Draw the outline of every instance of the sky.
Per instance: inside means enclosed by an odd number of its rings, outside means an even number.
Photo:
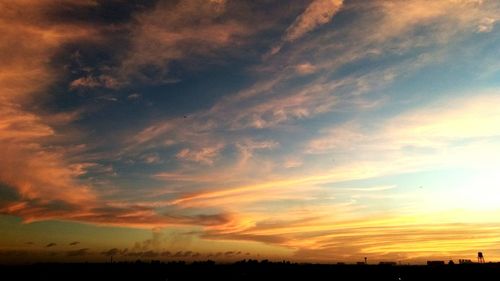
[[[67,262],[150,259],[235,261],[248,258],[315,262],[396,261],[416,264],[431,259],[475,259],[480,250],[488,261],[500,260],[500,106],[500,2],[493,0],[296,0],[292,1],[194,0],[163,1],[111,0],[0,0],[0,262],[63,261]]]

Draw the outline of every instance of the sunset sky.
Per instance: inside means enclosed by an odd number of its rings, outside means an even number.
[[[500,260],[500,25],[500,2],[495,0],[254,0],[180,0],[176,1],[100,0],[0,0],[0,262],[66,261],[149,260],[217,260],[265,259],[320,262],[393,261],[417,263],[432,259],[474,259],[480,250],[488,261]]]

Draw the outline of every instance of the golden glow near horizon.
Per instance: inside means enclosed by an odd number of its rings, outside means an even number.
[[[473,259],[478,251],[485,253],[487,261],[500,260],[500,67],[498,59],[500,3],[493,0],[441,0],[375,1],[322,0],[258,3],[251,1],[160,0],[144,5],[88,0],[44,0],[0,1],[0,262],[63,261],[91,261],[151,259],[219,260],[266,259],[324,262],[385,261],[423,262],[429,259]]]

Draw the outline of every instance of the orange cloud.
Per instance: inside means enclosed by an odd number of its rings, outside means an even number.
[[[296,40],[301,37],[308,32],[309,32],[320,26],[330,22],[334,15],[339,11],[343,4],[343,0],[314,0],[286,31],[285,38],[286,41],[292,41]]]
[[[106,88],[115,89],[119,88],[120,84],[120,82],[119,82],[113,78],[107,75],[100,75],[99,77],[87,76],[79,78],[75,80],[70,83],[70,89],[85,88],[91,88],[102,87]]]
[[[223,148],[223,145],[219,144],[211,147],[203,147],[198,150],[188,149],[190,148],[185,148],[178,152],[176,155],[177,158],[183,160],[192,161],[208,165],[212,165],[215,159]]]
[[[165,82],[169,82],[168,71],[169,63],[176,60],[188,60],[198,57],[209,57],[219,53],[221,49],[238,44],[241,38],[246,36],[252,31],[236,19],[228,19],[224,17],[226,1],[183,0],[176,3],[171,3],[167,1],[159,1],[155,8],[136,17],[138,24],[132,29],[132,45],[131,49],[122,62],[119,71],[121,76],[137,76],[144,79],[151,79],[141,76],[141,72],[144,67],[151,66],[155,67],[159,73],[154,79]]]
[[[74,118],[73,114],[60,114],[52,116],[28,110],[28,106],[34,95],[43,95],[47,87],[54,82],[58,74],[49,67],[50,59],[62,44],[83,38],[94,40],[97,34],[91,29],[83,26],[52,23],[46,16],[44,9],[60,2],[58,1],[18,1],[14,2],[1,2],[0,10],[0,86],[3,90],[0,100],[0,143],[3,155],[0,161],[0,182],[16,189],[22,200],[5,207],[4,212],[16,212],[29,204],[27,201],[36,200],[45,204],[58,201],[70,204],[87,204],[95,199],[95,195],[88,186],[78,183],[75,172],[69,167],[62,150],[53,147],[49,148],[50,139],[56,137],[57,129],[52,125],[63,125]],[[67,5],[93,5],[93,1],[74,1]]]

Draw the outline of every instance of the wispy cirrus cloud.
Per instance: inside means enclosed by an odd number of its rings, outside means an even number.
[[[313,0],[301,15],[299,15],[292,24],[288,27],[283,36],[282,42],[272,48],[270,54],[273,55],[279,52],[285,42],[292,42],[302,37],[307,33],[310,32],[319,27],[330,22],[336,13],[337,14],[343,5],[344,0],[328,0],[324,1],[320,0]]]
[[[226,1],[213,1],[183,0],[176,3],[160,0],[152,10],[135,16],[137,23],[132,29],[132,39],[130,51],[124,57],[118,70],[124,79],[128,76],[134,76],[144,79],[150,79],[167,82],[176,77],[169,74],[169,66],[173,61],[186,60],[194,62],[194,59],[213,56],[220,53],[222,49],[227,51],[229,47],[236,46],[241,43],[241,39],[252,33],[251,29],[236,18],[226,18]],[[154,78],[142,73],[149,69],[155,71]]]
[[[179,151],[176,155],[177,158],[183,160],[187,161],[191,161],[204,164],[211,165],[214,163],[214,159],[218,156],[220,152],[224,145],[219,144],[211,147],[203,147],[197,150],[194,150],[189,148],[185,148]]]
[[[285,41],[292,41],[296,40],[314,29],[331,21],[333,17],[341,8],[343,4],[343,0],[334,0],[322,1],[316,0],[311,3],[306,9],[294,22],[287,30],[285,36]]]
[[[494,93],[468,97],[462,97],[451,101],[450,99],[430,105],[425,110],[417,110],[386,120],[378,127],[352,123],[343,124],[326,131],[324,136],[311,140],[308,146],[309,153],[324,153],[328,151],[336,151],[357,150],[362,147],[376,151],[385,151],[402,149],[406,147],[419,147],[433,150],[448,149],[453,142],[469,141],[478,142],[500,135],[500,131],[496,129],[499,122],[499,112],[487,104],[494,102],[499,98]]]

